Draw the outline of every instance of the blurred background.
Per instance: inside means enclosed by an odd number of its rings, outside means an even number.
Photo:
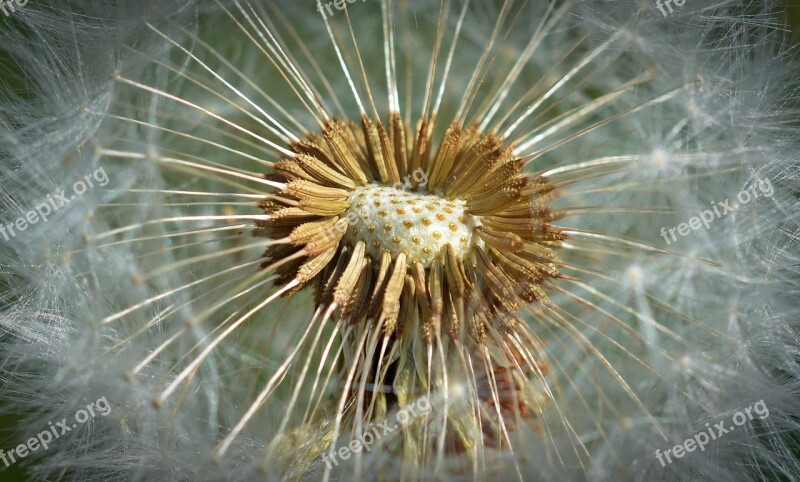
[[[18,415],[10,412],[6,400],[0,399],[0,449],[9,450],[24,442],[25,435],[16,430],[16,423]],[[800,60],[800,53],[798,49],[800,45],[800,0],[787,0],[782,3],[791,30],[790,35],[790,41],[794,49],[794,53]],[[32,477],[26,470],[26,466],[30,461],[24,460],[6,468],[0,459],[0,482],[20,482],[28,480],[41,480]],[[19,77],[12,69],[9,59],[0,50],[0,90],[11,87],[20,92],[24,92],[24,85],[13,85],[19,82]],[[8,28],[9,22],[13,22],[13,17],[5,18],[0,14],[0,29]],[[800,444],[799,442],[794,454],[800,458]],[[0,291],[3,291],[2,281],[0,281]],[[800,441],[800,433],[795,439]],[[0,379],[0,385],[4,381]],[[46,425],[47,420],[42,423]]]

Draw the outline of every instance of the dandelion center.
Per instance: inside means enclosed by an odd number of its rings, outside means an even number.
[[[280,190],[267,196],[261,205],[269,218],[259,223],[256,234],[277,240],[265,253],[262,268],[277,271],[289,294],[311,283],[316,283],[318,308],[331,312],[338,309],[343,319],[372,322],[389,335],[401,333],[406,325],[421,323],[425,337],[442,331],[461,341],[464,329],[480,345],[490,328],[511,329],[520,319],[518,313],[527,304],[546,297],[545,283],[559,274],[555,250],[565,236],[549,222],[555,219],[547,204],[554,197],[554,188],[546,179],[523,172],[524,160],[514,156],[512,147],[490,134],[452,124],[439,139],[434,139],[427,122],[422,120],[416,136],[395,112],[386,129],[380,121],[364,116],[360,125],[342,120],[327,120],[321,132],[289,146],[295,154],[276,163],[274,172],[264,176]]]
[[[460,200],[448,200],[435,195],[413,192],[403,189],[377,185],[356,188],[347,201],[352,205],[344,214],[351,226],[342,240],[354,246],[360,239],[365,242],[367,253],[374,259],[379,259],[384,251],[388,251],[394,259],[403,251],[411,263],[420,262],[424,268],[430,268],[435,258],[444,256],[448,245],[461,260],[467,257],[474,242],[473,231],[479,224],[479,218],[467,213],[465,202]]]

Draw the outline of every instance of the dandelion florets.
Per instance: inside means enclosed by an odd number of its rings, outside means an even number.
[[[408,127],[395,120],[388,134],[381,122],[364,117],[361,126],[332,120],[318,138],[295,144],[296,156],[280,161],[268,179],[286,186],[261,205],[271,218],[260,222],[257,234],[274,238],[281,243],[266,250],[264,268],[276,267],[285,281],[297,280],[298,288],[315,280],[318,285],[318,305],[340,307],[343,313],[357,320],[371,318],[391,335],[400,319],[407,320],[412,312],[420,311],[427,338],[436,329],[443,314],[449,322],[444,328],[458,340],[460,329],[467,327],[474,341],[482,341],[488,324],[514,327],[521,307],[547,296],[542,284],[558,276],[556,249],[565,236],[553,225],[548,203],[555,195],[553,186],[540,176],[522,173],[523,160],[513,155],[511,149],[492,135],[483,135],[474,128],[462,129],[453,124],[438,143],[423,129],[415,138],[407,135]],[[406,182],[411,190],[397,189]],[[410,173],[423,173],[412,181]]]
[[[0,47],[20,68],[25,91],[0,86],[3,172],[0,229],[5,279],[11,290],[0,314],[3,393],[17,398],[31,428],[75,414],[74,400],[108,398],[112,413],[69,433],[33,464],[40,478],[196,480],[419,480],[736,479],[800,474],[784,435],[797,430],[796,308],[796,211],[797,131],[788,99],[796,98],[796,68],[780,50],[768,2],[674,3],[643,1],[427,1],[316,2],[246,0],[137,2],[71,0],[52,6],[32,2],[8,23]],[[683,440],[760,400],[771,411],[678,460]],[[55,208],[67,184],[103,167],[107,182]],[[739,202],[738,193],[760,179],[771,184],[746,199]]]

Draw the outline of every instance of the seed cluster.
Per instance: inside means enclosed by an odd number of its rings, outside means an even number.
[[[276,270],[284,282],[297,281],[297,289],[314,282],[317,305],[339,308],[342,317],[375,323],[389,335],[399,336],[410,323],[420,323],[427,338],[438,328],[457,338],[466,331],[474,342],[482,343],[489,324],[509,329],[518,321],[520,307],[547,296],[542,284],[559,275],[555,249],[566,236],[549,223],[555,218],[547,206],[555,195],[554,187],[546,179],[521,172],[523,161],[513,156],[512,149],[490,134],[481,134],[475,129],[451,125],[434,148],[429,124],[422,120],[417,136],[409,136],[409,129],[397,113],[391,116],[388,128],[364,115],[361,126],[341,120],[327,121],[320,135],[312,135],[290,147],[297,155],[280,160],[267,178],[284,186],[277,194],[267,196],[261,205],[270,218],[259,223],[256,234],[280,241],[265,252],[263,268]],[[395,187],[408,173],[424,169],[426,183],[412,182],[408,191]]]
[[[467,256],[473,244],[481,241],[473,236],[474,228],[479,225],[478,219],[466,213],[464,202],[447,200],[435,195],[415,193],[373,184],[356,189],[349,199],[352,207],[345,213],[351,225],[344,237],[344,242],[354,245],[359,241],[365,241],[367,253],[372,259],[380,259],[384,250],[388,251],[394,260],[404,251],[410,263],[420,262],[425,268],[430,268],[434,260],[443,253],[449,244],[460,258]]]

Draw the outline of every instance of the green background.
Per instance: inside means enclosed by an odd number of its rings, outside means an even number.
[[[0,415],[0,449],[8,450],[23,442],[23,435],[16,431],[16,417],[12,414]],[[796,46],[800,44],[800,0],[793,0],[783,2],[791,29],[791,43]],[[25,469],[24,464],[17,463],[6,469],[0,459],[0,481],[9,482],[31,480],[32,478]],[[0,50],[0,83],[8,85],[16,77],[9,72],[8,67],[10,63]],[[9,20],[2,18],[2,13],[0,13],[0,29],[5,28],[3,24]],[[6,400],[0,400],[0,412],[6,405]],[[800,54],[795,53],[800,59]]]

